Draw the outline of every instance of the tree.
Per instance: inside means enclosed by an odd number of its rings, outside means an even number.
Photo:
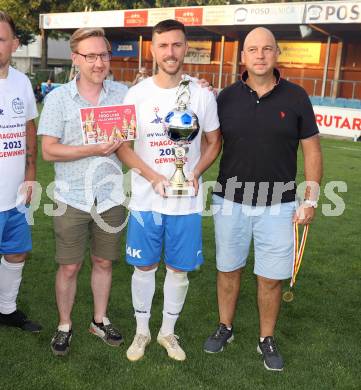
[[[221,0],[196,0],[192,1],[184,0],[156,0],[155,2],[155,6],[158,7],[166,7],[193,6],[214,5],[223,5],[231,3],[229,2],[231,1]]]
[[[65,12],[68,8],[71,1],[69,0],[0,0],[0,9],[5,11],[11,15],[15,22],[20,43],[24,45],[34,41],[35,36],[40,34],[39,23],[39,14],[43,13],[58,12]]]
[[[6,11],[11,15],[15,23],[18,37],[21,44],[26,45],[34,41],[36,35],[40,35],[39,20],[40,13],[61,12],[66,11],[72,1],[68,0],[0,0],[0,9]],[[42,50],[41,67],[46,70],[47,67],[47,45],[48,31],[44,30]]]

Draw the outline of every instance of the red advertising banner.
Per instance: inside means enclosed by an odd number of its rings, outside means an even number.
[[[188,26],[197,26],[202,25],[203,19],[203,8],[181,8],[175,10],[175,19]]]
[[[112,142],[116,139],[124,141],[125,140],[132,140],[137,138],[136,114],[134,105],[116,105],[112,106],[94,107],[81,108],[80,111],[81,129],[83,137],[83,141],[85,145],[90,144],[95,144]]]
[[[124,26],[127,27],[136,27],[147,26],[148,20],[148,11],[144,10],[135,10],[133,11],[124,11]]]

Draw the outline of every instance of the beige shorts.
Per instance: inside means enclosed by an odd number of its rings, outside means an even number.
[[[104,222],[98,225],[91,214],[66,205],[66,212],[60,216],[54,216],[53,220],[56,243],[56,254],[55,259],[58,264],[74,264],[83,262],[86,249],[89,240],[90,244],[91,254],[100,258],[112,261],[116,261],[120,259],[121,251],[121,234],[125,226],[121,230],[120,227],[124,225],[125,217],[125,208],[121,205],[112,208],[100,214],[96,214],[95,220],[99,215]],[[119,228],[114,231],[108,227]]]

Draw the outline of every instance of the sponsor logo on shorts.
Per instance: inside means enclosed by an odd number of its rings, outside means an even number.
[[[129,246],[127,246],[126,250],[126,254],[130,256],[131,257],[140,259],[142,258],[141,255],[142,250],[138,249],[132,248]]]
[[[13,98],[12,105],[13,111],[17,114],[22,114],[24,111],[24,104],[23,100],[18,97],[14,99]]]

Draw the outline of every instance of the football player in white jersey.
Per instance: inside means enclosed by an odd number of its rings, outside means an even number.
[[[134,151],[129,142],[124,144],[117,150],[118,157],[132,169],[132,196],[130,204],[131,214],[129,219],[126,254],[127,262],[135,267],[132,279],[132,298],[137,326],[133,342],[127,351],[128,360],[135,361],[143,357],[146,347],[151,340],[149,324],[152,301],[155,290],[155,274],[164,249],[164,261],[166,265],[166,272],[164,287],[163,321],[157,339],[158,343],[165,348],[170,358],[180,361],[186,359],[186,355],[180,345],[174,329],[176,322],[184,304],[189,284],[187,273],[196,269],[203,263],[201,214],[203,205],[201,175],[215,160],[221,148],[221,142],[215,97],[207,88],[203,88],[192,80],[189,86],[190,97],[189,108],[196,113],[200,126],[200,132],[189,146],[184,170],[195,188],[196,195],[188,198],[171,198],[165,196],[165,189],[169,184],[169,180],[175,169],[172,151],[173,142],[168,139],[164,132],[162,123],[167,115],[176,105],[177,90],[182,78],[184,58],[188,47],[184,25],[178,21],[169,19],[158,23],[153,29],[151,50],[159,69],[157,74],[142,81],[129,90],[123,103],[136,105],[139,137],[134,143]],[[203,132],[206,140],[201,154],[201,139]]]
[[[37,148],[36,139],[36,127],[34,121],[38,114],[34,95],[29,79],[23,74],[10,66],[12,53],[17,49],[19,43],[12,18],[4,12],[0,10],[0,173],[0,255],[1,259],[0,268],[0,325],[17,327],[30,332],[37,332],[41,331],[41,326],[28,319],[24,313],[17,309],[16,301],[22,277],[22,272],[27,253],[32,248],[31,233],[25,215],[26,210],[24,206],[31,202],[32,190],[31,183],[35,181]]]

